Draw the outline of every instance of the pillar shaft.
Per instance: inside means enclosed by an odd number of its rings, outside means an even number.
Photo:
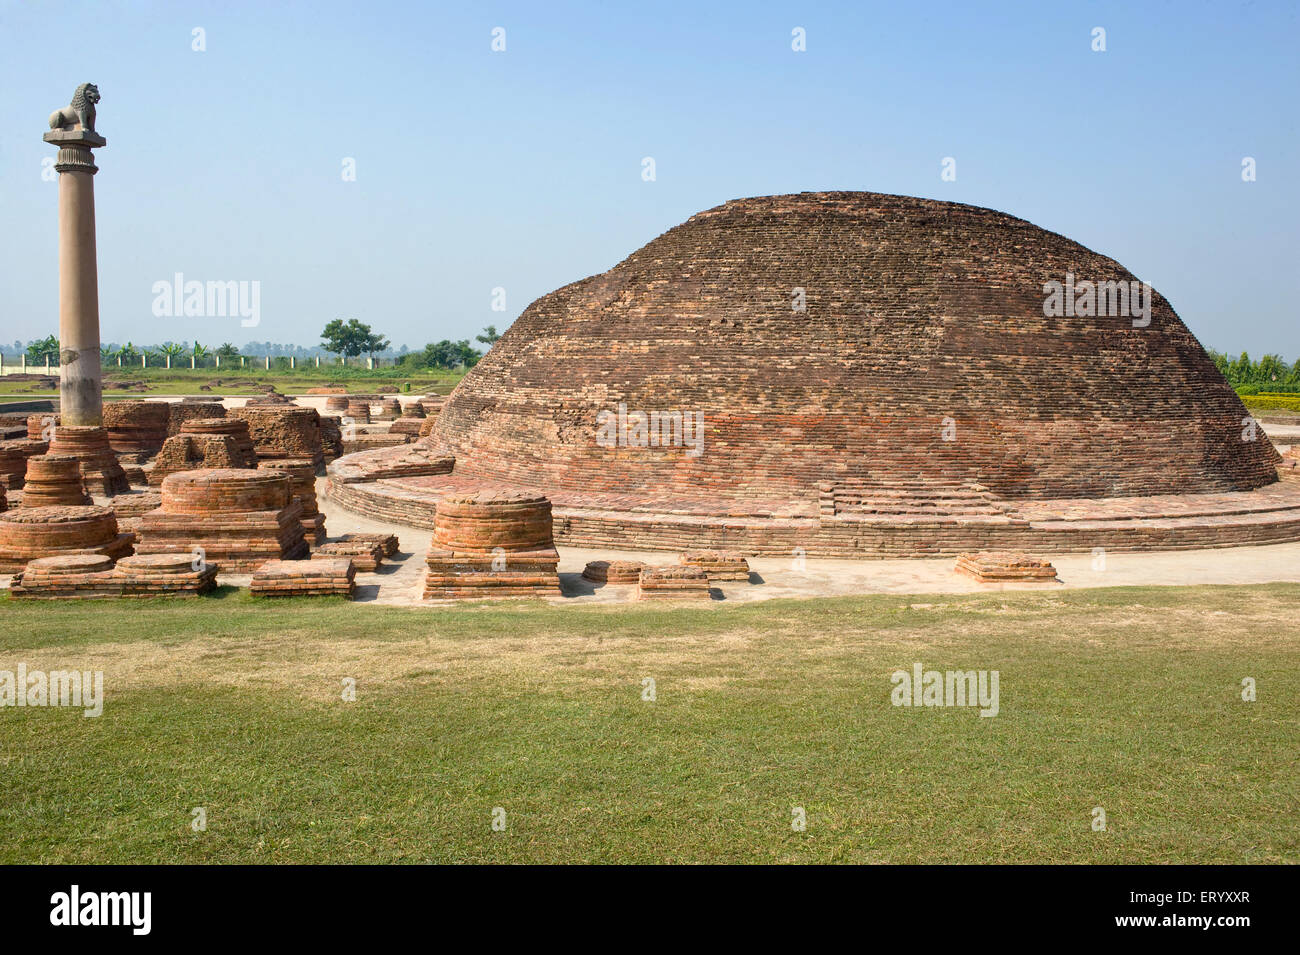
[[[102,387],[98,299],[93,164],[89,148],[76,148],[76,152],[84,155],[86,164],[59,165],[60,363],[60,390],[62,422],[67,425],[98,426],[102,424]],[[64,146],[59,159],[72,149]]]
[[[58,171],[59,263],[60,411],[62,424],[70,426],[102,426],[102,378],[101,373],[94,192],[95,161],[92,150],[106,144],[106,140],[91,129],[79,125],[53,128],[42,138],[59,149],[54,168]],[[61,119],[62,110],[52,118],[52,123]]]

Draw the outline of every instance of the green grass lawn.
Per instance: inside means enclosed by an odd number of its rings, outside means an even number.
[[[103,669],[106,706],[97,720],[70,709],[0,709],[0,862],[898,862],[1298,862],[1299,586],[1150,588],[915,597],[877,596],[677,609],[532,604],[427,608],[378,607],[327,600],[258,601],[229,588],[204,601],[37,604],[0,600],[0,669]],[[889,674],[917,662],[929,669],[1000,670],[1000,714],[982,719],[974,709],[893,707]],[[1241,701],[1242,677],[1257,680],[1258,701]],[[207,831],[190,830],[193,808],[206,808]],[[357,701],[341,700],[343,678],[356,679]],[[793,808],[806,811],[807,831],[792,831]],[[1107,813],[1107,832],[1090,827],[1097,805]],[[505,810],[506,830],[492,829],[494,806]],[[654,678],[657,699],[642,700],[644,678]]]

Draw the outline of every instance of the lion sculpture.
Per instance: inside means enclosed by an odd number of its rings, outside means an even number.
[[[79,123],[86,132],[95,133],[96,104],[101,98],[97,86],[91,83],[84,83],[76,88],[70,105],[53,112],[48,120],[50,129],[63,129],[70,128]]]

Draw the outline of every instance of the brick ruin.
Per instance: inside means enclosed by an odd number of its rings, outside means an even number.
[[[423,596],[427,599],[561,596],[558,571],[559,557],[553,540],[551,504],[545,497],[521,492],[496,492],[485,490],[476,493],[445,497],[439,505],[431,545],[426,559],[427,567]]]
[[[132,536],[120,532],[113,509],[97,505],[79,506],[54,506],[12,509],[0,514],[0,573],[18,573],[32,560],[45,557],[81,554],[101,555],[115,560],[132,553]]]
[[[955,571],[982,583],[1057,583],[1057,572],[1048,560],[1014,552],[986,552],[960,555],[955,566]]]
[[[344,558],[301,560],[273,560],[263,563],[253,572],[250,588],[251,595],[259,597],[298,596],[341,596],[351,599],[355,592],[355,570],[352,560]]]
[[[641,572],[647,567],[643,562],[630,560],[597,560],[586,563],[581,577],[590,581],[615,585],[630,585],[639,583]]]
[[[371,398],[367,396],[353,395],[348,398],[346,414],[353,419],[353,424],[365,424],[371,422]]]
[[[130,493],[114,497],[111,505],[117,519],[120,531],[134,533],[138,530],[139,522],[143,515],[161,506],[161,493],[157,490],[134,490]]]
[[[419,437],[421,426],[426,419],[427,415],[420,400],[408,404],[400,416],[393,423],[389,429],[390,433],[409,435],[413,437]]]
[[[125,493],[129,490],[129,483],[125,472],[109,443],[107,429],[96,426],[73,426],[60,424],[55,426],[49,446],[49,453],[71,455],[79,460],[83,479],[91,493],[109,496]]]
[[[143,483],[143,475],[138,469],[159,452],[168,435],[170,422],[170,406],[164,402],[139,400],[125,400],[105,403],[103,409],[103,420],[110,447],[118,456],[119,461],[131,477],[134,469],[138,476],[134,483]]]
[[[382,556],[391,557],[398,555],[400,545],[398,537],[394,534],[382,533],[347,533],[339,537],[338,541],[343,543],[360,542],[379,545]]]
[[[191,554],[128,555],[115,563],[107,556],[71,555],[41,558],[29,562],[24,571],[13,579],[10,589],[12,596],[19,599],[71,599],[196,597],[210,592],[216,588],[217,565],[209,564],[196,568]]]
[[[350,559],[357,571],[374,572],[381,566],[385,555],[383,545],[377,541],[351,540],[323,543],[314,549],[311,556],[311,560],[329,560],[343,558]]]
[[[482,488],[533,489],[553,501],[556,541],[576,546],[658,550],[719,549],[764,556],[935,557],[985,550],[1169,549],[1300,540],[1300,482],[1278,482],[1279,457],[1267,440],[1242,441],[1244,406],[1163,296],[1152,292],[1149,325],[1121,315],[1045,317],[1045,284],[1067,280],[1130,283],[1136,278],[1112,259],[1010,215],[957,203],[866,193],[810,193],[738,200],[698,213],[602,274],[575,282],[533,302],[446,400],[420,444],[453,468],[388,477],[383,461],[407,457],[404,449],[362,449],[331,464],[330,494],[340,505],[372,517],[434,527],[439,500]]]
[[[216,562],[225,573],[249,573],[268,559],[302,559],[309,553],[301,521],[302,505],[292,496],[289,476],[272,470],[219,469],[181,472],[169,475],[161,482],[161,506],[138,519],[136,552],[142,554],[189,552],[201,547],[207,560]]]
[[[237,467],[257,467],[258,460],[247,422],[239,418],[222,418],[194,418],[183,422],[178,436],[217,435],[228,437],[233,442],[234,460],[238,461]]]
[[[150,466],[144,469],[148,484],[155,487],[160,486],[168,475],[185,471],[203,469],[243,469],[257,467],[257,457],[249,436],[247,423],[238,419],[214,418],[200,418],[183,421],[180,433],[168,438]]]
[[[20,490],[24,484],[28,461],[31,457],[48,453],[48,442],[29,438],[20,438],[0,442],[0,485],[9,490]]]
[[[43,454],[28,459],[22,498],[22,507],[39,507],[65,505],[72,506],[93,504],[92,499],[83,482],[80,463],[75,456],[64,454]]]
[[[308,541],[313,546],[324,545],[327,537],[324,515],[320,512],[315,488],[316,480],[316,469],[312,458],[282,458],[257,462],[259,468],[283,473],[290,478],[292,496],[302,507],[301,522]]]
[[[649,567],[640,572],[636,600],[678,600],[707,602],[713,600],[708,574],[702,568],[681,566]]]
[[[228,416],[246,421],[259,462],[284,459],[310,459],[316,472],[324,468],[324,460],[319,413],[314,409],[289,404],[285,405],[245,407],[231,410]]]
[[[38,440],[48,442],[52,438],[53,428],[60,423],[59,415],[48,412],[29,415],[26,420],[27,426],[27,438],[31,440]]]
[[[680,564],[685,567],[693,567],[704,570],[710,581],[748,581],[750,572],[747,560],[739,552],[729,551],[693,550],[681,554]]]
[[[169,403],[168,437],[179,434],[184,424],[189,420],[220,418],[226,417],[226,410],[222,402],[208,399],[195,399],[187,397],[181,401]]]
[[[341,419],[339,415],[320,415],[320,429],[324,461],[328,463],[340,457],[344,454]]]

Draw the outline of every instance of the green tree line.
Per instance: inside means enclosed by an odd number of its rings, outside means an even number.
[[[1216,366],[1232,386],[1242,393],[1253,394],[1264,392],[1293,393],[1300,392],[1300,359],[1290,366],[1277,354],[1268,354],[1255,361],[1244,351],[1235,359],[1210,348],[1208,353]]]

